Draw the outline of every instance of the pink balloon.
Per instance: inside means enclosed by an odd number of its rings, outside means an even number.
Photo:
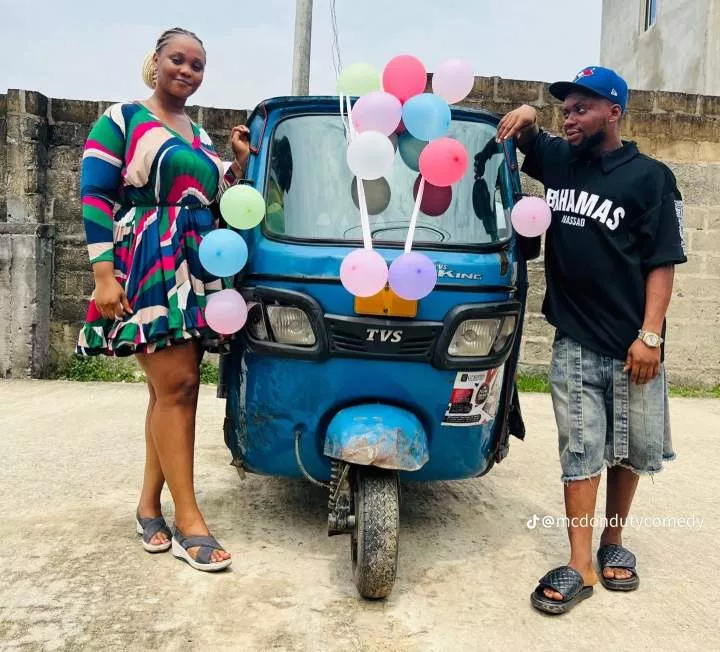
[[[385,287],[388,277],[388,266],[383,257],[373,249],[362,248],[353,251],[345,257],[341,265],[340,272],[341,281],[346,290],[356,297],[368,297],[376,295]]]
[[[237,332],[246,324],[248,310],[246,303],[242,296],[235,289],[225,289],[210,295],[205,309],[205,317],[209,326],[217,333],[227,335]]]
[[[525,197],[516,203],[511,213],[511,221],[515,230],[519,235],[527,237],[535,237],[539,236],[549,228],[551,222],[552,214],[550,207],[544,199],[537,197]]]
[[[467,170],[469,162],[469,156],[464,146],[455,139],[444,137],[431,141],[423,150],[419,159],[420,172],[428,182],[435,186],[449,186],[461,179]]]
[[[427,73],[425,67],[420,60],[410,55],[401,55],[392,59],[386,66],[383,72],[383,87],[385,91],[395,96],[403,103],[412,97],[424,92],[427,85]]]
[[[362,96],[358,100],[352,110],[353,123],[359,133],[367,131],[377,131],[387,136],[393,134],[398,127],[402,116],[402,106],[400,100],[392,94],[381,91],[375,91]]]
[[[449,59],[441,64],[434,73],[432,79],[432,84],[433,92],[443,98],[450,104],[456,103],[466,98],[473,88],[475,79],[474,72],[472,66],[468,61],[460,59]]]

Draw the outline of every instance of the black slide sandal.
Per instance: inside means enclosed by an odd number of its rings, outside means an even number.
[[[639,585],[639,577],[636,570],[636,559],[633,553],[622,546],[615,544],[608,544],[600,547],[597,553],[597,557],[600,570],[600,581],[606,589],[616,591],[629,591],[636,590]],[[603,573],[605,568],[615,568],[629,570],[632,574],[630,578],[622,579],[606,578]]]
[[[530,597],[532,606],[544,613],[554,615],[564,614],[569,611],[577,604],[593,594],[593,586],[584,586],[583,577],[578,571],[569,566],[563,566],[551,570],[540,580],[538,585]],[[553,600],[544,595],[545,588],[555,591],[563,596],[563,600]]]

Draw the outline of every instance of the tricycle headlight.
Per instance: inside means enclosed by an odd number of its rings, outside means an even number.
[[[487,356],[490,352],[499,330],[502,318],[490,318],[488,319],[470,319],[462,322],[457,328],[449,344],[448,351],[449,356],[468,357],[480,357]]]
[[[304,310],[295,307],[281,306],[267,306],[268,317],[275,340],[279,343],[300,346],[313,346],[316,342],[316,337],[309,319]]]
[[[269,340],[261,303],[250,304],[248,313],[247,324],[247,329],[253,339],[264,342],[270,341]]]
[[[492,348],[492,353],[498,353],[503,350],[514,333],[517,321],[517,317],[514,315],[508,315],[503,318],[502,324],[499,330],[497,338]]]

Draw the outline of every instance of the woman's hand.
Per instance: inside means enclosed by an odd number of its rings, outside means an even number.
[[[243,125],[234,126],[231,132],[230,141],[236,164],[241,168],[243,175],[250,152],[249,137],[249,130],[247,126]]]
[[[101,276],[96,276],[95,283],[94,301],[102,317],[108,319],[121,319],[126,315],[132,315],[133,311],[130,306],[125,291],[118,281],[111,275],[105,275]]]

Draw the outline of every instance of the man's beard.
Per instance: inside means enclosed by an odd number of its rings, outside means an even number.
[[[580,144],[576,145],[570,144],[571,151],[578,158],[592,158],[592,150],[601,145],[604,141],[607,133],[605,129],[602,129],[591,136],[583,138]]]

